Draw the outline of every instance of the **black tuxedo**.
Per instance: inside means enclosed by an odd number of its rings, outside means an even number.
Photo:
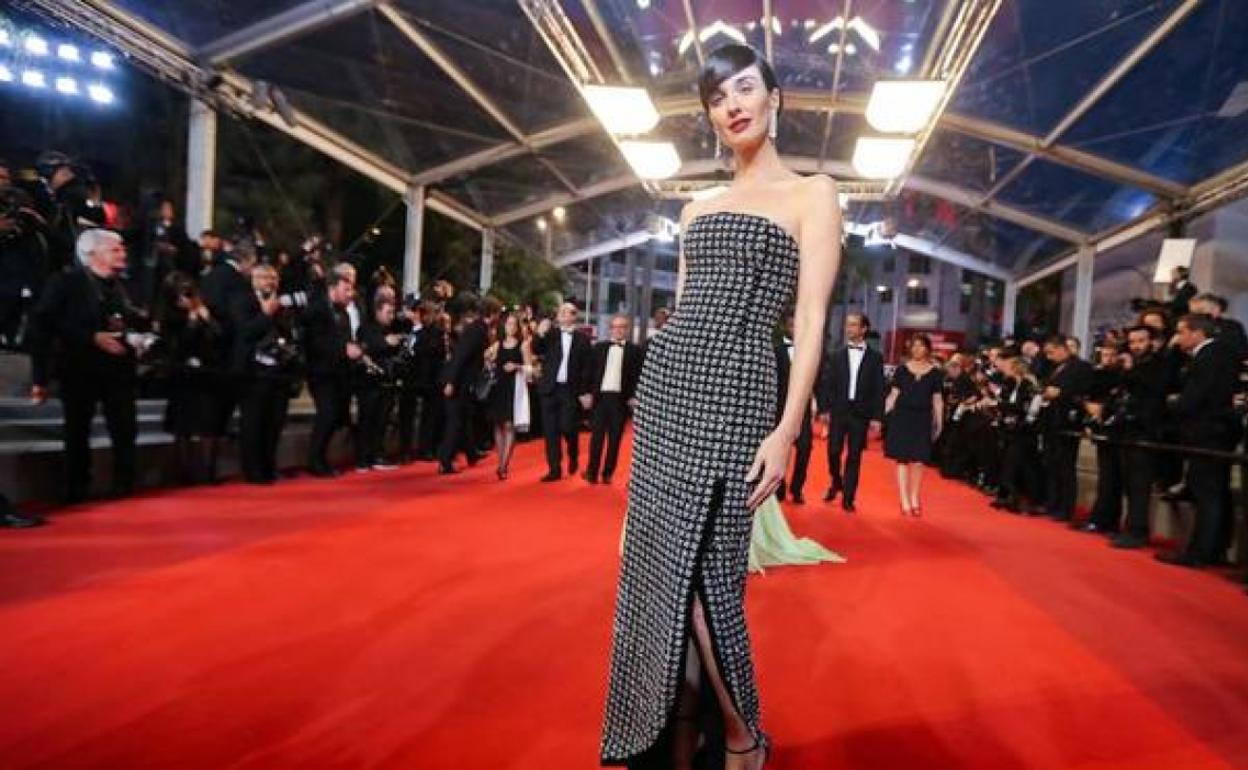
[[[611,341],[602,341],[593,346],[589,359],[587,383],[594,398],[591,419],[590,457],[587,472],[589,478],[596,479],[599,474],[604,438],[607,443],[606,463],[600,467],[603,480],[611,480],[617,464],[619,448],[629,409],[628,403],[635,395],[641,368],[643,355],[641,347],[631,342],[616,343]],[[620,375],[620,389],[616,391],[603,391],[602,387],[608,364],[610,351],[618,344],[623,350]]]
[[[328,447],[335,431],[350,424],[351,378],[353,363],[347,356],[346,347],[353,339],[348,315],[345,308],[332,302],[325,290],[314,293],[303,315],[308,373],[308,386],[316,407],[316,412],[309,447],[309,468],[315,472],[328,471]]]
[[[561,469],[561,438],[566,445],[569,464],[569,473],[574,473],[578,465],[579,450],[577,430],[580,408],[577,397],[592,392],[589,382],[588,367],[592,345],[585,334],[576,330],[572,330],[567,364],[565,382],[558,382],[558,373],[563,363],[562,330],[555,325],[546,334],[535,337],[532,345],[534,353],[542,358],[542,373],[537,385],[540,402],[549,474],[559,476]]]
[[[1157,477],[1158,461],[1153,451],[1132,446],[1132,441],[1161,439],[1165,418],[1165,400],[1170,380],[1169,366],[1164,353],[1155,353],[1133,360],[1132,368],[1123,374],[1123,386],[1128,397],[1129,418],[1121,428],[1121,436],[1125,441],[1120,451],[1127,505],[1126,532],[1140,539],[1147,539],[1149,532],[1149,516],[1152,486]]]
[[[1216,339],[1205,344],[1193,357],[1184,375],[1181,390],[1171,405],[1179,424],[1180,438],[1185,446],[1230,452],[1238,442],[1240,433],[1232,402],[1237,384],[1238,364],[1231,349]],[[1229,515],[1229,463],[1224,460],[1192,454],[1188,459],[1187,484],[1196,505],[1196,524],[1187,548],[1187,555],[1206,563],[1218,561],[1224,544],[1224,526]]]
[[[255,290],[235,293],[228,322],[234,330],[227,366],[241,385],[239,441],[240,445],[240,461],[244,478],[252,482],[265,482],[277,479],[276,453],[281,434],[286,422],[290,397],[290,386],[295,373],[284,366],[260,364],[256,356],[261,346],[277,336],[291,337],[288,321],[280,313],[270,316],[264,314]]]
[[[437,454],[442,469],[450,469],[456,455],[462,449],[472,462],[476,462],[476,453],[468,438],[469,414],[473,399],[472,388],[484,365],[484,353],[487,346],[488,332],[485,321],[478,319],[464,325],[460,333],[454,341],[450,357],[443,366],[439,378],[439,386],[453,385],[454,390],[452,395],[443,399],[445,428]]]
[[[1190,300],[1196,296],[1198,292],[1197,287],[1189,280],[1183,282],[1182,287],[1172,288],[1173,295],[1169,302],[1169,310],[1173,318],[1178,318],[1190,312],[1189,305]]]
[[[94,334],[110,330],[109,323],[121,319],[130,331],[146,326],[146,318],[131,304],[120,279],[103,280],[81,267],[70,267],[51,277],[32,315],[33,382],[37,385],[48,385],[51,359],[55,353],[65,420],[64,435],[67,480],[66,499],[73,502],[85,498],[90,488],[90,436],[92,420],[98,405],[102,408],[112,447],[114,493],[130,492],[134,483],[137,425],[136,407],[137,387],[136,359],[131,350],[120,356],[109,355],[95,345]]]
[[[885,384],[882,356],[876,351],[866,346],[857,374],[854,397],[850,399],[850,352],[848,346],[843,346],[825,358],[815,389],[819,412],[829,414],[828,464],[832,482],[829,495],[843,489],[845,503],[852,504],[855,498],[859,475],[861,454],[866,445],[867,432],[870,421],[883,419]],[[842,469],[841,453],[847,442],[848,448]]]
[[[813,444],[813,429],[810,409],[806,408],[803,413],[799,435],[795,441],[796,457],[791,476],[787,483],[782,479],[778,492],[781,499],[790,490],[795,497],[801,497],[806,478]],[[776,415],[776,424],[781,421],[787,400],[791,366],[790,351],[792,347],[791,342],[787,340],[775,346],[778,381]]]
[[[1248,358],[1248,336],[1246,336],[1244,326],[1236,319],[1224,316],[1215,320],[1216,328],[1215,339],[1226,348],[1238,364]]]

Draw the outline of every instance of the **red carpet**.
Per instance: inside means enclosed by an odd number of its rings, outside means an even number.
[[[540,447],[522,447],[509,482],[499,484],[485,465],[451,479],[435,477],[432,465],[329,481],[303,479],[264,489],[237,485],[154,494],[134,500],[67,511],[43,530],[0,534],[0,617],[4,658],[0,673],[0,768],[260,768],[551,769],[595,767],[624,487],[590,488],[579,480],[538,485]],[[1052,524],[992,512],[976,493],[928,474],[925,519],[904,520],[897,514],[890,467],[874,452],[868,459],[856,518],[816,502],[789,511],[794,527],[848,556],[849,564],[773,571],[751,583],[749,615],[758,657],[765,723],[779,747],[771,767],[784,769],[1023,768],[1248,768],[1248,595],[1223,576],[1158,565],[1149,554],[1112,552],[1102,540]],[[807,492],[817,498],[827,477],[820,469]]]

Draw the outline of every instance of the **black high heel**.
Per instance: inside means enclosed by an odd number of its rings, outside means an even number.
[[[738,751],[730,749],[725,744],[724,749],[727,754],[738,755],[744,755],[751,754],[761,748],[763,752],[763,761],[759,768],[765,768],[770,760],[772,749],[769,737],[763,732],[748,749]]]

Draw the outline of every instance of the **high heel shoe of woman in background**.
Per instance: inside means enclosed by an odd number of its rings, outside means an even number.
[[[508,477],[508,470],[505,468],[500,468],[496,470],[496,474],[499,480],[506,480]]]

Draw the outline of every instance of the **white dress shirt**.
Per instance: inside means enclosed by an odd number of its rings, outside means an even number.
[[[612,342],[608,351],[607,359],[600,388],[602,392],[620,393],[622,389],[622,370],[624,354],[624,343]]]
[[[853,401],[856,396],[857,381],[859,372],[865,353],[865,343],[860,346],[856,347],[851,343],[848,348],[849,372],[848,395],[848,400]]]
[[[568,366],[572,344],[572,331],[567,329],[561,329],[561,341],[562,357],[559,369],[557,373],[557,383],[562,384],[566,384],[568,380]]]
[[[359,307],[353,302],[348,302],[345,309],[349,318],[351,333],[351,338],[354,340],[358,338],[358,332],[361,322]]]

